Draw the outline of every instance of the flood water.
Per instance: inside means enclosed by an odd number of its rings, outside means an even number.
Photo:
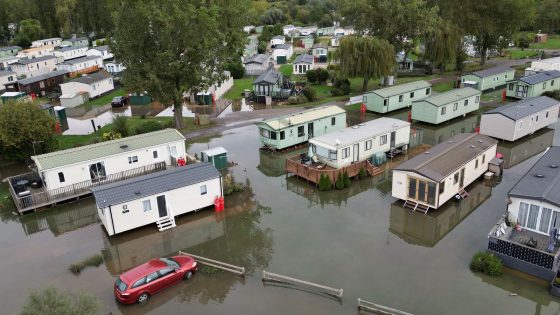
[[[246,190],[226,198],[226,210],[220,214],[208,209],[179,217],[176,228],[158,233],[155,224],[113,237],[108,237],[97,219],[93,199],[88,199],[42,212],[18,217],[0,208],[0,265],[5,272],[0,283],[0,313],[14,313],[19,311],[30,289],[52,286],[66,290],[91,292],[103,302],[102,314],[167,314],[176,313],[205,314],[356,314],[356,300],[360,298],[416,314],[559,314],[560,300],[549,295],[547,283],[509,270],[501,277],[494,278],[472,273],[468,267],[472,254],[487,247],[487,234],[505,210],[506,193],[550,144],[560,145],[559,123],[552,128],[512,144],[500,144],[499,152],[503,152],[509,167],[501,178],[490,181],[480,180],[467,187],[470,197],[460,202],[450,201],[446,206],[423,215],[405,210],[397,200],[391,197],[391,179],[389,169],[377,177],[353,181],[351,187],[340,191],[320,192],[306,182],[293,177],[286,178],[283,168],[285,157],[299,153],[275,154],[260,152],[256,126],[248,126],[232,130],[208,143],[190,143],[189,153],[196,154],[209,147],[222,146],[228,150],[228,159],[237,164],[229,170],[237,181],[248,185]],[[201,271],[190,281],[179,284],[155,296],[145,305],[120,306],[113,298],[112,288],[116,275],[151,258],[174,254],[178,249],[242,266],[248,271],[245,279],[226,272],[207,274]],[[415,126],[411,141],[412,149],[436,144],[463,130],[468,133],[478,118],[467,116],[464,121],[454,121],[441,127]],[[342,299],[337,300],[308,289],[295,289],[261,282],[262,269],[345,290]],[[67,270],[69,265],[97,253],[103,254],[104,262],[100,267],[88,267],[77,277]],[[0,174],[4,177],[20,171],[13,165],[0,166]],[[369,115],[349,117],[353,121],[375,117]],[[405,120],[407,114],[402,112],[391,115]]]
[[[148,105],[127,105],[120,107],[113,108],[110,104],[102,106],[83,105],[73,108],[66,108],[66,112],[68,117],[68,129],[62,133],[65,135],[81,135],[93,133],[95,128],[99,128],[111,123],[116,116],[124,116],[173,117],[174,113],[172,107],[166,107],[159,103],[152,103]],[[195,115],[207,114],[211,117],[224,117],[231,113],[236,112],[250,111],[268,108],[273,108],[269,105],[248,103],[244,99],[235,101],[221,100],[213,105],[205,105],[183,104],[182,117],[195,117]]]

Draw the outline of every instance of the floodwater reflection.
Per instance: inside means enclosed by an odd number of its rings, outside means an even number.
[[[498,145],[498,149],[497,151],[503,155],[504,164],[504,168],[508,169],[544,151],[553,144],[554,130],[549,128],[545,128],[538,131],[533,134],[513,142],[500,141]]]
[[[30,235],[36,233],[49,229],[55,237],[78,229],[99,222],[96,205],[87,201],[69,205],[61,206],[57,208],[49,209],[42,212],[31,213],[20,217],[20,222],[26,235]]]
[[[449,201],[442,207],[438,209],[430,211],[426,214],[415,212],[408,208],[404,208],[400,200],[391,204],[390,227],[391,232],[410,244],[428,247],[433,247],[448,233],[477,208],[482,203],[491,196],[493,180],[479,180],[465,188],[469,193],[468,198],[458,201],[454,199]]]

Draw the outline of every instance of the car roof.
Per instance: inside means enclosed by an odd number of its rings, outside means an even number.
[[[129,285],[131,285],[130,281],[131,282],[135,281],[147,275],[168,266],[167,264],[159,259],[152,259],[152,260],[131,269],[125,272],[121,275],[121,279]]]

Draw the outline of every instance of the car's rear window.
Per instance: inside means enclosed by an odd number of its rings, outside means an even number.
[[[127,286],[128,285],[119,278],[118,277],[116,281],[116,285],[118,289],[118,290],[122,292],[122,291],[126,290]]]

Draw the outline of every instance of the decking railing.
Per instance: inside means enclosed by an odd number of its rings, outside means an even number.
[[[361,161],[339,169],[335,169],[330,167],[326,167],[320,169],[315,166],[312,166],[301,163],[300,155],[288,158],[286,158],[285,172],[290,173],[314,183],[318,185],[321,174],[328,176],[330,179],[332,184],[334,185],[339,174],[347,172],[349,177],[353,177],[359,174],[360,170],[362,168],[372,176],[378,175],[384,171],[382,169],[374,166],[368,161]]]
[[[153,164],[117,173],[113,174],[95,180],[89,180],[59,188],[36,193],[24,196],[18,196],[15,192],[13,186],[18,180],[36,175],[35,173],[31,173],[15,176],[17,177],[8,179],[11,193],[19,213],[58,203],[70,199],[89,194],[89,189],[98,186],[128,179],[164,170],[167,168],[165,161]]]

